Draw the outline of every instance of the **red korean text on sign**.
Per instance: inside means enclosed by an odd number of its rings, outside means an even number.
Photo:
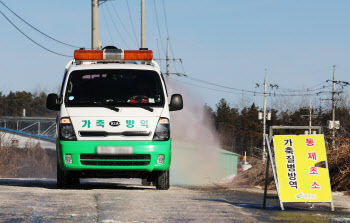
[[[314,180],[312,185],[311,183],[311,189],[321,189],[321,186],[315,181]]]
[[[315,143],[314,138],[306,138],[305,140],[305,144],[309,147],[311,147],[315,146]]]
[[[312,165],[309,169],[309,175],[319,175],[318,168],[313,166]]]
[[[315,152],[309,152],[307,153],[308,155],[307,159],[310,159],[314,161],[317,161],[317,153]]]

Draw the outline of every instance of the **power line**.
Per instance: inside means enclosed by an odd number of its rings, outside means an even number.
[[[261,95],[265,94],[262,92],[258,92],[246,90],[230,87],[229,87],[222,85],[217,84],[206,81],[191,77],[187,76],[187,78],[192,80],[204,83],[215,86],[224,88],[232,90],[240,91],[245,92],[256,94],[263,94]]]
[[[182,69],[184,74],[186,74],[186,72],[184,68],[182,60],[180,60]]]
[[[163,0],[163,7],[165,22],[167,34],[169,42],[170,50],[171,53],[173,58],[175,58],[171,42],[170,37],[168,26],[167,15],[165,5],[165,1]],[[173,66],[176,72],[178,72],[177,70],[176,63],[173,63]]]
[[[1,5],[2,4],[11,12],[18,18],[26,24],[35,30],[48,38],[50,38],[50,39],[67,46],[75,48],[83,48],[81,47],[75,46],[58,40],[48,35],[36,28],[32,25],[27,22],[27,21],[22,18],[12,10],[0,0]]]
[[[137,37],[134,26],[132,18],[130,11],[130,9],[129,5],[128,0],[126,0],[128,10],[129,16],[131,22],[132,30],[133,28],[133,33],[137,43],[138,43],[137,38]],[[139,43],[138,46],[139,47],[140,47]]]
[[[319,88],[307,90],[297,90],[289,89],[279,88],[279,90],[286,92],[303,93],[307,93],[319,91],[326,88],[326,86],[324,86]]]
[[[112,18],[111,14],[108,7],[106,7],[108,14],[111,19],[112,23],[117,31],[121,39],[127,48],[129,48],[128,44],[126,42],[122,36],[120,31],[116,25],[113,19]]]
[[[215,86],[233,90],[238,91],[242,92],[241,93],[228,91],[216,89],[214,88],[205,87],[203,86],[190,83],[183,81],[178,80],[173,78],[172,79],[186,84],[202,88],[216,91],[229,93],[234,94],[241,94],[245,91],[245,95],[262,96],[264,95],[264,92],[258,92],[246,90],[235,88],[225,86],[212,83],[206,81],[193,78],[186,76],[188,78],[191,80],[192,80]],[[278,94],[269,92],[265,93],[270,96],[279,97],[283,97],[283,96],[287,97],[298,96],[316,96],[316,94],[315,93],[309,94]],[[183,75],[179,75],[177,76],[184,77]]]
[[[165,1],[163,0],[163,6],[165,21],[167,33],[169,41],[170,49],[171,53],[173,58],[175,58],[171,42],[169,31],[168,26],[167,15],[165,5]],[[176,64],[174,62],[173,64],[176,71],[177,72]]]
[[[47,48],[38,43],[31,38],[18,28],[1,10],[0,9],[0,12],[11,25],[15,27],[18,31],[28,39],[33,42],[33,43],[46,50],[47,51],[48,51],[54,54],[66,57],[71,57],[73,56],[66,55],[59,53],[58,53]]]
[[[106,13],[102,13],[104,18],[105,23],[108,31],[109,36],[111,40],[111,43],[115,46],[111,33],[109,27],[105,14]],[[103,9],[103,7],[101,4],[101,9]]]
[[[166,54],[163,43],[161,36],[160,28],[159,23],[157,10],[155,0],[153,1],[154,3],[154,7],[156,19],[158,29],[159,37],[159,38],[161,42],[161,46],[163,50],[164,54],[165,53],[164,55],[166,55]]]
[[[298,90],[287,88],[282,88],[280,87],[279,89],[284,91],[295,92],[304,92],[319,91],[320,89],[324,89],[325,88],[325,84],[328,82],[325,81],[323,82],[318,84],[311,87],[309,87],[304,90]],[[322,85],[324,86],[321,87],[316,89],[312,89],[321,85]]]
[[[171,78],[171,79],[176,81],[182,83],[193,86],[205,89],[207,89],[220,92],[228,93],[232,94],[241,95],[243,94],[244,95],[257,96],[253,94],[242,93],[244,92],[241,93],[228,91],[216,89],[215,88],[211,88],[203,86],[190,83],[183,81],[178,80],[173,78]],[[259,96],[261,96],[260,94]]]
[[[168,26],[167,17],[166,13],[165,4],[164,0],[163,1],[163,7],[165,22],[167,34],[169,40],[170,50],[172,54],[172,57],[175,58],[172,48],[171,44],[169,31]]]
[[[119,20],[122,26],[126,32],[130,39],[133,39],[126,28],[123,22],[114,6],[114,3],[111,1],[109,1],[113,8],[115,13],[117,16],[117,17]],[[137,48],[139,46],[138,43],[137,39],[135,39],[136,43]]]
[[[321,85],[323,85],[328,82],[322,82],[318,84],[308,88],[306,89],[311,89],[317,87]]]
[[[167,19],[166,13],[165,4],[164,0],[163,1],[163,7],[165,20],[166,28],[168,37],[169,39],[169,33]]]
[[[226,86],[206,81],[191,77],[187,76],[182,75],[178,75],[178,76],[183,77],[185,77],[191,80],[200,82],[214,86],[220,87],[232,90],[239,91],[243,92],[252,93],[255,95],[264,95],[264,92],[259,92],[247,90],[236,88]],[[266,93],[270,96],[316,96],[316,93],[304,94],[286,94],[274,93],[268,92],[270,93]]]
[[[317,94],[316,93],[308,94],[280,94],[272,93],[272,96],[317,96]],[[271,96],[271,93],[267,93],[270,94]]]
[[[159,48],[158,39],[156,39],[157,45],[158,56],[160,59],[160,53]],[[160,60],[160,67],[162,67],[162,60]]]

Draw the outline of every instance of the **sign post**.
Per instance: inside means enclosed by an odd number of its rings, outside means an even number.
[[[274,175],[282,210],[283,210],[283,203],[290,202],[330,202],[332,210],[334,212],[334,208],[331,195],[331,190],[327,159],[324,139],[324,135],[275,135],[273,139],[275,155],[276,171]],[[270,147],[269,152],[271,156]]]

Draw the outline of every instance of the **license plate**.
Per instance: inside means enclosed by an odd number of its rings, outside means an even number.
[[[126,147],[107,146],[98,146],[97,149],[97,154],[133,154],[133,147],[129,147],[125,146]]]

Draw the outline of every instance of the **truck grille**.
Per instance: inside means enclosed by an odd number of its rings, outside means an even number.
[[[150,155],[148,154],[123,155],[107,155],[87,154],[81,154],[80,157],[81,164],[84,165],[106,166],[144,166],[149,164],[150,162]]]

